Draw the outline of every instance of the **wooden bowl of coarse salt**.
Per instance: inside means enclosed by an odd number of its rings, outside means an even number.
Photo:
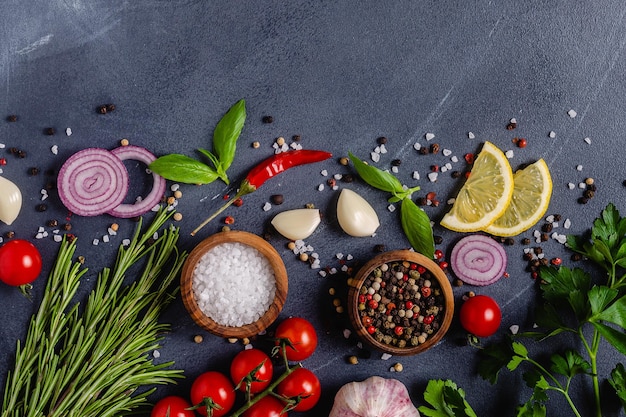
[[[183,302],[195,323],[204,329],[218,336],[230,338],[241,338],[254,336],[264,330],[275,321],[285,302],[288,288],[288,279],[285,266],[278,252],[265,240],[254,234],[241,231],[227,231],[217,233],[200,242],[190,253],[182,268],[181,281],[181,291]]]

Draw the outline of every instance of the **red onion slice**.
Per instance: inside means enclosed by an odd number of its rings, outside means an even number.
[[[150,192],[143,199],[132,204],[120,204],[106,212],[110,215],[121,218],[130,218],[142,215],[149,211],[159,203],[165,192],[166,186],[166,182],[164,178],[155,173],[152,173],[153,181],[153,186]],[[111,153],[117,157],[122,161],[129,159],[137,160],[148,165],[156,159],[155,155],[146,149],[142,147],[131,145],[126,146],[122,146],[112,150]]]
[[[88,148],[74,154],[65,161],[58,174],[57,183],[59,196],[64,205],[75,214],[83,216],[94,216],[102,214],[116,207],[123,202],[129,188],[129,178],[127,170],[122,161],[108,150],[99,148]]]
[[[470,285],[485,286],[493,283],[499,280],[504,274],[507,263],[507,256],[503,247],[492,238],[482,235],[470,235],[459,240],[452,250],[450,260],[451,267],[458,278]]]

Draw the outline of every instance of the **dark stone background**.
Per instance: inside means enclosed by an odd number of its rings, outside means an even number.
[[[415,142],[424,144],[427,131],[435,134],[433,141],[460,158],[454,169],[464,169],[463,154],[476,151],[486,139],[506,150],[513,149],[512,168],[544,157],[553,174],[554,192],[548,213],[572,219],[571,233],[583,233],[609,201],[626,211],[623,158],[626,10],[621,1],[458,1],[332,2],[328,1],[256,2],[159,1],[5,0],[0,25],[0,143],[28,151],[25,160],[8,155],[3,175],[21,185],[25,200],[22,214],[12,226],[0,225],[0,232],[32,239],[42,251],[48,269],[58,248],[51,238],[33,240],[38,228],[51,218],[65,219],[66,211],[53,191],[45,214],[35,211],[46,176],[28,177],[28,168],[56,169],[74,152],[93,145],[113,149],[123,137],[160,155],[175,152],[193,155],[196,148],[210,147],[212,130],[223,113],[241,97],[247,100],[248,117],[229,176],[236,184],[253,165],[271,154],[275,138],[301,135],[304,148],[330,150],[337,158],[351,151],[367,160],[379,136],[388,136],[387,151],[376,166],[387,169],[394,158],[402,159],[398,176],[407,186],[422,185],[417,197],[434,190],[444,204],[426,209],[436,223],[461,183],[444,172],[434,184],[425,179],[430,166],[449,162],[442,154],[421,156],[412,148]],[[382,361],[378,353],[352,367],[344,359],[357,351],[354,340],[342,337],[348,321],[334,314],[328,287],[341,288],[343,278],[323,278],[285,249],[286,240],[275,235],[270,240],[286,262],[291,288],[281,317],[298,314],[314,322],[320,334],[320,348],[304,365],[318,373],[323,385],[323,399],[310,416],[326,415],[341,384],[375,375],[398,378],[406,384],[416,405],[424,404],[422,394],[429,378],[451,378],[467,391],[467,398],[480,416],[513,415],[515,405],[529,397],[520,373],[504,373],[495,387],[475,375],[476,350],[456,343],[464,335],[456,320],[447,337],[434,349],[418,356]],[[359,182],[346,185],[367,198],[378,212],[382,224],[375,238],[352,238],[342,233],[333,218],[337,192],[316,188],[327,180],[319,172],[325,168],[330,174],[351,172],[333,159],[320,164],[297,168],[271,181],[228,213],[235,217],[234,229],[262,234],[274,213],[311,203],[323,210],[326,219],[307,241],[320,255],[323,265],[338,266],[335,253],[353,254],[355,266],[371,257],[376,243],[391,250],[408,247],[397,213],[387,211],[387,195]],[[202,332],[189,317],[178,299],[163,318],[172,324],[172,332],[164,337],[160,360],[175,361],[188,377],[177,385],[158,389],[155,400],[168,393],[186,394],[193,378],[207,369],[221,369],[241,347]],[[503,335],[512,324],[530,329],[537,288],[526,271],[520,239],[507,248],[510,278],[476,291],[496,298],[504,310]],[[2,380],[12,365],[16,339],[23,337],[46,280],[36,281],[34,302],[29,302],[11,288],[0,286],[4,317],[0,330],[0,365]],[[85,293],[94,282],[97,270],[111,263],[118,244],[135,227],[131,221],[122,221],[119,236],[95,248],[90,242],[106,233],[111,217],[74,218],[71,223],[90,271],[82,288]],[[217,220],[192,239],[187,232],[219,205],[227,187],[218,181],[206,186],[182,186],[182,246],[189,249],[222,226]],[[577,204],[581,189],[568,190],[567,183],[576,184],[592,176],[598,186],[597,196],[586,205]],[[622,357],[609,348],[602,350],[601,371],[605,376]],[[573,388],[576,399],[588,413],[590,385],[586,382]],[[271,194],[284,193],[286,203],[265,213],[261,208]],[[570,259],[561,245],[552,240],[542,245],[547,255]],[[441,248],[447,253],[459,235],[435,226],[435,233],[445,238]],[[555,393],[549,404],[550,415],[567,415],[565,402]],[[562,340],[530,347],[535,354],[554,349]],[[98,115],[95,108],[111,102],[118,107],[112,114]],[[511,142],[517,136],[528,138],[528,147],[518,150]],[[390,373],[389,369],[397,360],[404,365],[403,373]],[[518,128],[511,132],[505,128],[510,118],[517,118]],[[17,124],[3,121],[9,113],[19,115]],[[470,287],[455,288],[457,302]],[[205,336],[202,345],[192,342],[196,333]],[[264,115],[273,115],[275,123],[261,123]],[[49,137],[42,132],[52,126],[58,133]],[[411,179],[414,169],[421,173],[422,180]],[[612,404],[605,415],[618,415]],[[249,146],[254,140],[262,144],[258,150]],[[577,118],[568,117],[569,109],[577,110]],[[70,138],[63,133],[67,126],[74,132]],[[58,144],[58,156],[49,150]]]

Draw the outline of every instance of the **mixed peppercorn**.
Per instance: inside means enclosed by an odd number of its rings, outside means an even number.
[[[359,291],[358,302],[361,323],[369,334],[380,343],[400,348],[417,346],[426,342],[428,338],[439,330],[445,304],[442,291],[437,281],[426,268],[416,263],[405,261],[395,261],[383,264],[373,270],[365,279]]]

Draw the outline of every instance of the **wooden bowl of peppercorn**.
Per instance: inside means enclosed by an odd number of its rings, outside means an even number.
[[[418,354],[427,350],[439,342],[448,330],[454,314],[454,298],[448,277],[436,263],[421,254],[408,250],[395,250],[379,254],[364,265],[350,281],[348,300],[350,321],[360,339],[377,350],[394,355],[405,356]]]

